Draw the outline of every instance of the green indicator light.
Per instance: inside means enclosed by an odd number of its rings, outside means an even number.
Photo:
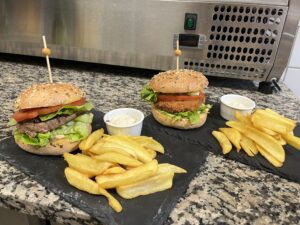
[[[187,19],[186,23],[187,27],[191,29],[192,28],[194,27],[194,20],[192,18],[188,18],[190,19]]]
[[[196,30],[197,22],[197,14],[191,13],[187,13],[185,14],[184,25],[184,29],[187,30]]]

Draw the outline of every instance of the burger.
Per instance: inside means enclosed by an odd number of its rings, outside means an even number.
[[[142,89],[141,96],[143,99],[153,103],[152,110],[153,117],[160,123],[163,125],[180,129],[189,129],[201,127],[205,123],[209,109],[212,107],[208,104],[205,104],[205,95],[204,91],[208,84],[208,80],[202,73],[190,70],[171,70],[164,72],[162,72],[154,76],[146,86]]]
[[[91,132],[91,126],[93,115],[90,111],[94,107],[90,102],[86,101],[85,93],[73,85],[68,83],[44,83],[31,86],[22,92],[17,98],[15,104],[16,111],[10,120],[9,125],[15,126],[13,133],[15,141],[19,147],[26,151],[37,154],[46,155],[60,155],[65,152],[69,152],[77,149],[80,141],[88,136]]]

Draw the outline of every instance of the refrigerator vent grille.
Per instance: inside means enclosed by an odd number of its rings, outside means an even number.
[[[265,6],[230,4],[223,5],[213,5],[210,23],[208,27],[207,45],[205,51],[205,57],[203,61],[199,62],[186,58],[183,63],[185,68],[196,69],[208,75],[233,77],[245,79],[256,79],[265,80],[271,69],[275,59],[283,27],[287,12],[287,8],[278,6]]]

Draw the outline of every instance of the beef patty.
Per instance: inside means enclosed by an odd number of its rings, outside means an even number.
[[[21,133],[25,133],[30,136],[33,137],[34,137],[38,134],[36,133],[46,133],[49,131],[55,130],[57,128],[70,121],[74,119],[78,116],[75,112],[74,114],[69,115],[65,115],[59,116],[47,121],[41,122],[37,120],[29,121],[31,122],[26,122],[19,124],[17,124],[17,130]]]

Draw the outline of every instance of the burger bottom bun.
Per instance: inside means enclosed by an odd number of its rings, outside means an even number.
[[[56,144],[50,143],[47,145],[42,147],[32,146],[34,145],[29,145],[19,141],[16,141],[19,147],[26,151],[34,154],[43,155],[61,155],[66,152],[70,152],[78,148],[80,141],[74,142],[69,142],[69,141],[65,139],[61,139],[59,143],[61,144]]]
[[[80,141],[74,142],[70,142],[69,140],[62,138],[64,139],[56,139],[52,141],[47,145],[42,147],[35,146],[23,143],[23,142],[15,140],[17,145],[22,149],[26,151],[34,154],[43,155],[61,155],[64,153],[73,151],[77,149],[79,145]],[[91,126],[90,128],[90,134],[91,132]]]
[[[199,116],[200,119],[198,123],[194,124],[191,124],[189,120],[185,118],[180,120],[175,120],[175,119],[161,113],[157,108],[153,107],[152,108],[152,113],[154,118],[160,123],[165,126],[181,129],[192,129],[201,127],[206,121],[207,117],[207,113],[204,113],[200,115]]]

